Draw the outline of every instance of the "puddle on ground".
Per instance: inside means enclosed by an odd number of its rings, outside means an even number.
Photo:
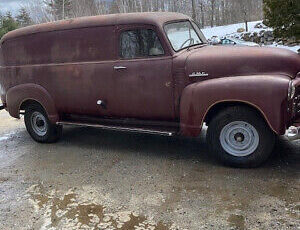
[[[240,215],[230,215],[228,219],[228,221],[232,227],[236,228],[234,229],[244,230],[245,228],[245,220],[244,216]]]
[[[6,134],[5,134],[1,136],[0,137],[0,142],[3,141],[7,140],[15,134],[17,132],[11,132]]]
[[[0,141],[3,141],[9,139],[9,136],[2,136],[4,137],[0,137]]]
[[[121,211],[114,213],[107,212],[105,207],[101,205],[93,203],[80,203],[78,200],[78,196],[71,190],[62,196],[59,196],[56,191],[46,192],[45,191],[42,185],[34,185],[28,189],[28,192],[35,208],[36,212],[41,212],[44,219],[44,224],[41,229],[59,229],[62,227],[68,229],[105,229],[109,230],[113,229],[126,230],[168,230],[172,229],[170,225],[165,224],[161,222],[156,223],[144,216],[128,211]]]

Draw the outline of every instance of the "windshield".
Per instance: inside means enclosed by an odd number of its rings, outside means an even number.
[[[196,24],[196,23],[188,21],[184,21],[182,22],[176,22],[165,25],[164,29],[171,44],[174,50],[177,51],[194,45],[206,43],[206,40],[204,36],[201,31]]]

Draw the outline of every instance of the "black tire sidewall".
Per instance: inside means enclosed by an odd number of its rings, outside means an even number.
[[[48,118],[47,114],[43,108],[41,106],[37,105],[31,105],[26,108],[25,113],[24,119],[26,128],[31,137],[36,141],[40,143],[49,143],[54,142],[59,138],[61,130],[60,131],[61,127],[58,127],[52,124]],[[34,112],[38,112],[42,114],[45,118],[47,125],[47,131],[45,135],[41,136],[39,135],[33,130],[31,121],[31,117]]]
[[[267,160],[271,153],[274,147],[275,136],[266,123],[256,112],[252,110],[245,107],[233,107],[219,113],[216,118],[212,120],[211,124],[209,126],[207,135],[210,149],[216,156],[220,160],[225,164],[230,166],[246,168],[257,167]],[[248,123],[252,125],[256,130],[259,136],[259,143],[257,149],[251,154],[247,156],[241,157],[234,156],[225,151],[222,146],[220,140],[220,135],[223,128],[228,124],[235,121],[243,121]]]

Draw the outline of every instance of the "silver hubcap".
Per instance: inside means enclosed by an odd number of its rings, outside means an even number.
[[[259,136],[257,130],[250,124],[246,122],[240,121],[236,121],[228,124],[221,130],[220,137],[220,141],[221,145],[225,151],[231,155],[238,157],[242,157],[250,155],[256,150],[259,144]]]
[[[42,136],[46,135],[48,129],[48,125],[47,124],[46,119],[42,113],[38,112],[33,112],[31,116],[31,125],[33,130],[38,136]]]

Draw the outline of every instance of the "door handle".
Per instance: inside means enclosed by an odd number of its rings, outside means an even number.
[[[114,66],[114,70],[120,70],[127,69],[127,67],[123,66]]]

